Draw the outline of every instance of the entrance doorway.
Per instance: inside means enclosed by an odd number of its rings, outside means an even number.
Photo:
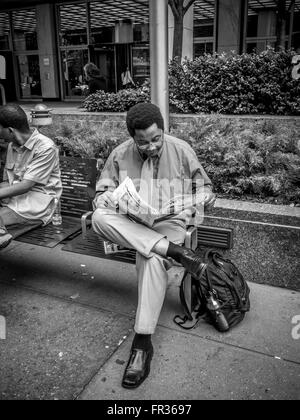
[[[116,69],[115,50],[114,46],[108,46],[95,47],[91,53],[92,60],[91,61],[95,63],[100,70],[101,75],[105,78],[106,86],[106,92],[116,92]]]
[[[116,92],[122,89],[122,81],[121,76],[122,72],[126,71],[127,66],[132,71],[132,44],[111,44],[107,45],[95,46],[91,51],[91,61],[95,63],[100,70],[102,76],[105,78],[106,82],[107,92]]]

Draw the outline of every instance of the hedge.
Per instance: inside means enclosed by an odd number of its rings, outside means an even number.
[[[253,114],[300,115],[300,80],[292,79],[292,58],[294,54],[292,51],[286,51],[275,52],[272,48],[259,54],[204,55],[192,61],[179,62],[175,60],[170,63],[169,70],[170,105],[172,112],[187,113]],[[107,111],[124,112],[136,103],[150,101],[150,94],[149,81],[138,89],[122,90],[115,94],[106,93],[101,91],[89,96],[83,103],[83,107],[89,111]]]

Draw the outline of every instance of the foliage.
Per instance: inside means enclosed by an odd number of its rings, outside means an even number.
[[[194,149],[199,159],[212,181],[216,192],[219,197],[223,197],[261,201],[273,203],[292,204],[300,205],[300,142],[297,128],[276,119],[272,120],[228,119],[218,115],[206,116],[193,120],[187,128],[186,124],[181,128],[172,128],[171,134],[188,142]],[[54,139],[60,146],[64,154],[98,159],[100,170],[113,149],[118,145],[127,140],[129,136],[125,129],[106,127],[86,121],[76,124],[66,123],[43,129],[43,133]]]
[[[107,93],[103,91],[99,91],[94,94],[88,96],[85,100],[83,104],[83,108],[90,112],[100,112],[104,111],[109,112],[124,112],[126,111],[136,104],[142,102],[149,102],[150,100],[149,89],[142,87],[135,89],[127,89],[121,90],[116,93]]]
[[[169,66],[169,85],[170,107],[171,111],[181,113],[193,113],[247,114],[300,115],[300,82],[291,78],[293,53],[283,51],[275,52],[272,48],[260,54],[248,54],[238,55],[234,54],[204,55],[192,61],[182,62],[174,59]],[[87,110],[91,112],[124,112],[137,103],[150,101],[150,84],[148,80],[144,85],[135,89],[122,90],[117,93],[108,93],[101,91],[87,97],[82,106]]]
[[[187,113],[211,113],[234,114],[253,114],[300,115],[300,82],[291,78],[293,53],[284,51],[276,52],[271,48],[261,54],[225,55],[204,55],[193,61],[180,62],[175,60],[169,66],[170,84],[170,102],[178,112]]]
[[[187,141],[193,148],[213,182],[214,188],[218,195],[223,197],[261,200],[273,203],[291,203],[300,204],[300,156],[299,137],[297,128],[280,124],[276,121],[229,121],[216,116],[202,117],[201,123],[194,121],[188,130],[173,130],[174,135]]]
[[[59,125],[42,128],[41,130],[43,134],[53,139],[60,148],[61,150],[61,154],[65,154],[69,156],[75,156],[85,158],[92,158],[101,159],[103,163],[115,147],[116,147],[124,141],[128,139],[128,133],[127,136],[119,130],[102,130],[86,121],[87,122],[79,122],[75,124],[66,123]]]

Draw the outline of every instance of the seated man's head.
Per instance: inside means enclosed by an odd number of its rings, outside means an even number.
[[[151,157],[158,155],[163,145],[164,137],[164,121],[161,113],[158,107],[149,103],[140,103],[130,109],[127,114],[126,122],[129,133],[134,140],[139,151],[144,155]]]
[[[9,142],[12,142],[19,145],[24,143],[28,138],[30,134],[30,130],[28,120],[26,114],[22,108],[19,105],[13,104],[6,105],[0,106],[0,138],[1,138]]]

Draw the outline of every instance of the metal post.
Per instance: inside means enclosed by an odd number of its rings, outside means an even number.
[[[164,118],[166,131],[169,131],[169,94],[168,71],[168,0],[149,0],[150,16],[150,62],[151,72],[151,101],[160,108],[161,111]]]
[[[6,99],[4,86],[1,84],[0,85],[0,89],[2,101],[2,105],[6,105]]]

